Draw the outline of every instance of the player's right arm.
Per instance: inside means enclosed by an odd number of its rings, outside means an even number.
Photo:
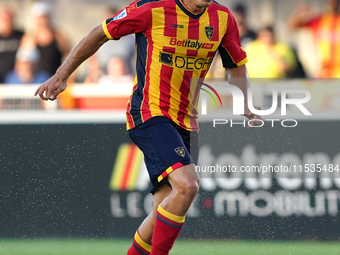
[[[58,69],[56,73],[47,81],[37,88],[35,95],[39,95],[42,100],[55,100],[59,94],[65,90],[67,86],[67,81],[70,75],[75,71],[77,67],[96,52],[103,44],[109,40],[104,31],[101,25],[91,30],[72,50],[68,57],[65,61]]]

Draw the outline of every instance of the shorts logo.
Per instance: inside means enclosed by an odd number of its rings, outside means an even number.
[[[180,156],[184,158],[185,156],[185,151],[183,147],[178,147],[174,149],[176,153]]]
[[[214,27],[208,26],[209,27],[205,27],[205,31],[208,39],[211,40],[213,36],[214,32]]]

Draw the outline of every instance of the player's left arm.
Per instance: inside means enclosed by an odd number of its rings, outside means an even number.
[[[253,113],[249,110],[248,105],[248,93],[247,95],[249,85],[250,83],[246,66],[245,64],[239,66],[235,68],[226,68],[227,74],[227,76],[229,83],[237,87],[243,92],[244,98],[244,116],[248,118],[251,122],[249,127],[253,126],[257,126],[261,125],[261,121],[259,121],[263,119],[260,116]],[[255,106],[254,108],[260,110],[260,108]]]
[[[241,46],[240,42],[240,38],[238,28],[235,19],[231,13],[229,12],[226,35],[223,38],[219,47],[219,51],[222,59],[223,65],[226,68],[228,80],[230,84],[238,87],[243,92],[244,98],[244,116],[251,120],[251,126],[257,126],[261,124],[261,117],[251,112],[248,107],[248,88],[250,83],[249,78],[248,72],[245,64],[248,62],[247,56]],[[259,107],[255,107],[255,109],[260,109]]]

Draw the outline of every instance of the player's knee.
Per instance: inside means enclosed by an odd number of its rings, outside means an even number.
[[[192,198],[194,198],[197,194],[199,190],[199,179],[197,178],[190,178],[183,183],[177,187],[177,192],[181,195]]]
[[[199,190],[200,181],[199,178],[192,178],[192,180],[188,183],[190,183],[189,187],[189,191],[193,197],[197,197],[196,196]]]
[[[188,198],[193,198],[197,195],[199,188],[199,177],[195,171],[193,171],[194,167],[194,165],[186,165],[173,172],[169,175],[169,181],[174,191],[179,195],[184,196]]]

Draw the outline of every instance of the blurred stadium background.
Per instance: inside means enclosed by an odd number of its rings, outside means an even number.
[[[134,59],[129,39],[124,45],[109,41],[109,47],[118,48],[121,54],[112,53],[112,57],[123,59],[112,61],[112,66],[121,66],[120,70],[109,70],[110,62],[99,55],[83,64],[70,83],[68,88],[56,102],[43,102],[32,96],[38,84],[0,84],[0,254],[12,255],[21,254],[124,254],[130,244],[135,229],[149,211],[152,198],[148,191],[148,179],[141,155],[130,142],[125,130],[125,105],[131,91]],[[267,110],[272,89],[289,86],[308,89],[313,97],[305,106],[314,116],[305,116],[293,107],[288,108],[288,115],[284,119],[296,119],[299,123],[296,128],[284,128],[279,123],[273,128],[267,126],[250,132],[241,126],[236,128],[226,126],[211,129],[213,117],[231,119],[231,96],[226,92],[221,92],[224,108],[218,108],[208,100],[209,114],[201,117],[201,154],[199,166],[207,166],[213,164],[258,165],[262,164],[289,165],[320,164],[329,168],[331,163],[335,171],[305,174],[297,172],[287,178],[276,173],[264,176],[248,175],[239,177],[214,174],[202,176],[202,186],[198,197],[188,213],[188,220],[171,254],[340,254],[340,224],[339,220],[340,180],[336,166],[340,165],[339,137],[337,133],[340,128],[340,97],[339,80],[334,77],[319,79],[319,56],[313,40],[313,35],[308,29],[290,30],[286,22],[300,4],[308,4],[318,13],[325,9],[325,0],[218,0],[232,10],[240,2],[246,9],[247,26],[257,34],[267,26],[273,26],[275,41],[290,47],[296,53],[294,66],[296,73],[286,72],[275,77],[251,77],[255,103]],[[26,0],[0,0],[0,10],[9,7],[12,11],[15,28],[34,38],[37,28],[36,15],[48,15],[52,23],[52,31],[61,31],[70,49],[92,28],[101,23],[114,8],[120,10],[130,1],[102,0],[57,0],[44,2],[48,4],[33,11],[34,1]],[[220,83],[225,74],[219,72],[218,56],[209,76],[212,85]],[[16,60],[28,59],[33,61],[36,57],[33,51]],[[270,117],[274,119],[282,119],[280,109]],[[0,36],[0,54],[4,49]]]

